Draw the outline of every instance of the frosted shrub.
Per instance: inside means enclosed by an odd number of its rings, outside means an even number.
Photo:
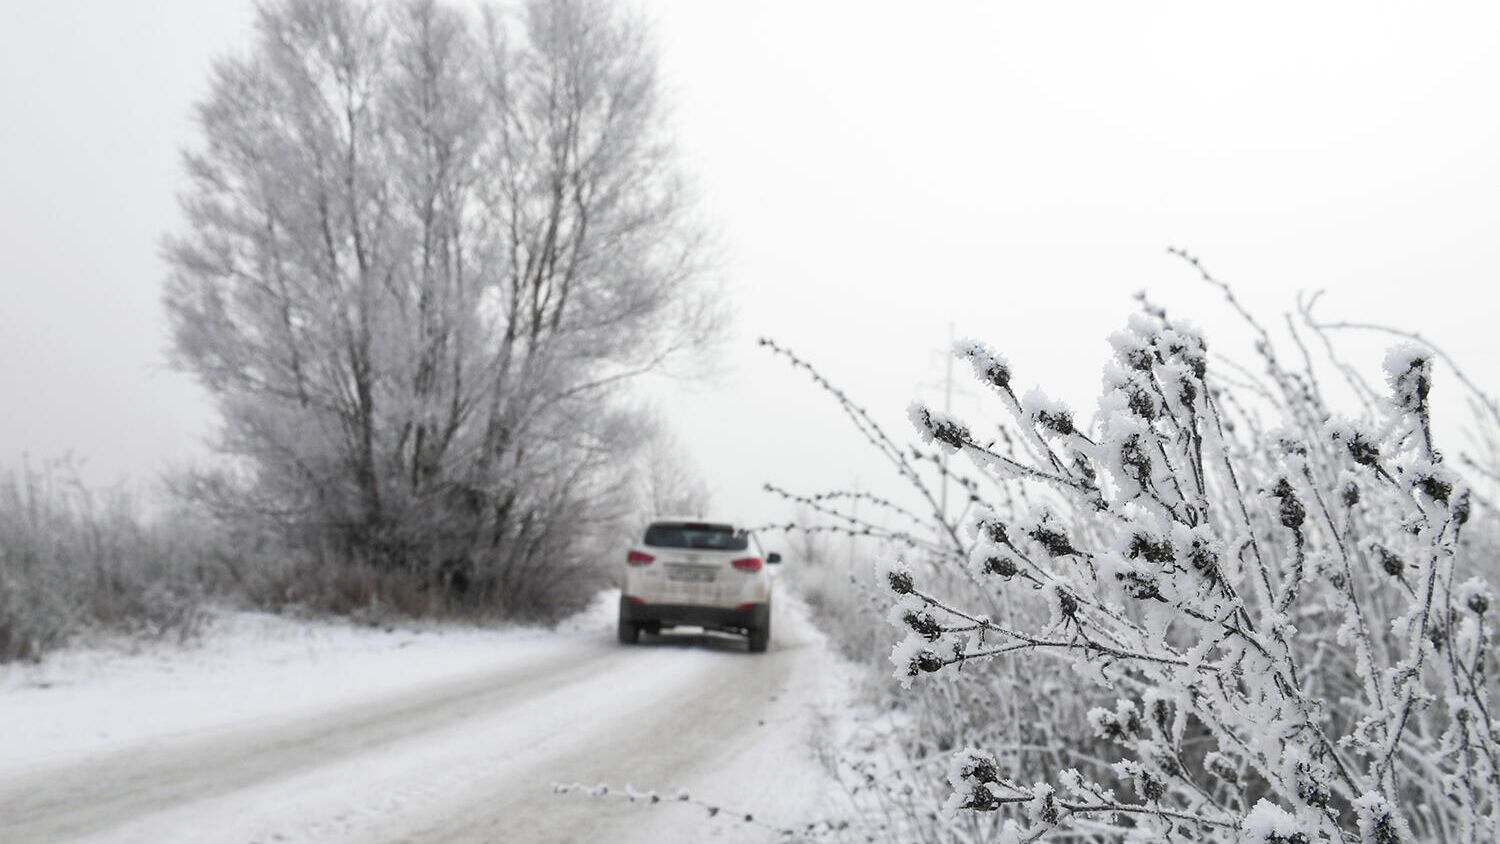
[[[979,342],[960,342],[954,350],[997,397],[1010,437],[994,439],[981,427],[916,404],[909,415],[926,444],[963,457],[1006,488],[1023,483],[1026,499],[975,504],[963,519],[969,536],[966,574],[985,588],[953,591],[899,565],[887,575],[905,637],[891,652],[897,678],[910,687],[983,663],[1028,659],[1020,684],[1045,676],[1046,657],[1070,667],[1077,696],[1111,699],[1050,737],[1057,745],[1094,748],[1053,769],[1020,769],[979,744],[954,753],[949,772],[952,813],[994,813],[1000,841],[1031,840],[1058,832],[1078,837],[1263,842],[1494,841],[1500,810],[1500,735],[1491,719],[1493,594],[1478,575],[1466,528],[1479,515],[1464,477],[1445,462],[1432,433],[1433,352],[1403,344],[1385,358],[1386,396],[1368,412],[1342,418],[1326,405],[1312,372],[1282,366],[1264,332],[1259,349],[1270,383],[1221,377],[1200,333],[1149,305],[1110,340],[1113,352],[1092,424],[1037,391],[1018,397],[1007,361]],[[966,700],[965,707],[1026,719],[997,698],[1024,691],[991,683],[992,699]]]
[[[856,401],[805,360],[769,339],[760,343],[807,376],[834,401],[898,481],[886,496],[867,490],[832,490],[805,496],[768,484],[766,490],[796,505],[797,520],[760,529],[790,531],[807,544],[799,565],[787,571],[817,610],[819,622],[847,656],[887,666],[889,620],[920,625],[933,635],[934,614],[894,607],[867,558],[888,559],[901,548],[905,578],[920,578],[924,587],[968,605],[988,607],[995,613],[1026,612],[966,565],[977,539],[961,526],[980,503],[981,487],[1002,507],[1021,507],[1028,493],[1011,481],[986,480],[964,461],[945,461],[937,448],[899,443]],[[870,703],[881,715],[867,722],[853,742],[832,740],[824,750],[844,789],[858,841],[991,842],[1001,829],[996,813],[942,813],[948,787],[936,773],[957,746],[983,746],[1017,768],[1054,769],[1091,750],[1091,740],[1064,746],[1056,739],[1085,717],[1090,698],[1070,675],[1029,674],[1016,661],[986,660],[925,677],[923,682],[904,691],[873,685]],[[839,585],[822,554],[811,553],[818,543],[833,538],[850,541],[855,551]]]
[[[150,518],[140,500],[126,488],[90,489],[79,480],[77,467],[68,461],[52,461],[41,467],[0,468],[0,663],[40,659],[48,652],[88,634],[127,634],[146,638],[191,635],[201,624],[203,595],[222,571],[215,539],[188,519]]]

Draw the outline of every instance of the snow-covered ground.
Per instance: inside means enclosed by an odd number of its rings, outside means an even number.
[[[613,642],[614,595],[605,592],[591,609],[552,630],[379,630],[247,614],[224,614],[197,644],[127,653],[106,649],[70,651],[36,666],[0,668],[0,841],[223,842],[383,841],[472,842],[758,840],[774,837],[764,828],[673,801],[652,805],[552,792],[553,782],[601,782],[670,794],[682,787],[699,800],[754,813],[759,821],[788,826],[829,816],[834,788],[810,749],[811,732],[849,709],[849,669],[832,656],[800,603],[780,595],[771,653],[751,656],[740,639],[687,633],[655,638],[630,649]]]

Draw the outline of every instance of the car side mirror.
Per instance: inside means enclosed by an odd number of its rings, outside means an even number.
[[[768,564],[780,564],[782,561],[782,556],[778,553],[772,552],[767,554],[765,562]]]

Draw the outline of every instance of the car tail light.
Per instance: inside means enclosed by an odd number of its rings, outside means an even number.
[[[751,573],[760,571],[764,565],[760,557],[748,557],[737,559],[732,562],[732,566],[738,570]]]
[[[627,564],[638,566],[650,564],[655,560],[654,556],[639,551],[631,550],[627,556]]]
[[[625,597],[630,603],[638,605],[643,605],[646,603],[644,599],[636,596],[630,595],[626,595]]]
[[[752,611],[756,608],[757,604],[753,603],[741,603],[736,606],[736,611]]]

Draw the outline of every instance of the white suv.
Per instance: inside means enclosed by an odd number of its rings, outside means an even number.
[[[647,529],[642,542],[627,553],[620,607],[618,633],[621,643],[636,643],[642,629],[655,633],[680,624],[747,634],[750,652],[765,652],[770,636],[771,582],[766,565],[780,563],[780,554],[764,554],[754,536],[727,523],[669,519],[654,521]]]

